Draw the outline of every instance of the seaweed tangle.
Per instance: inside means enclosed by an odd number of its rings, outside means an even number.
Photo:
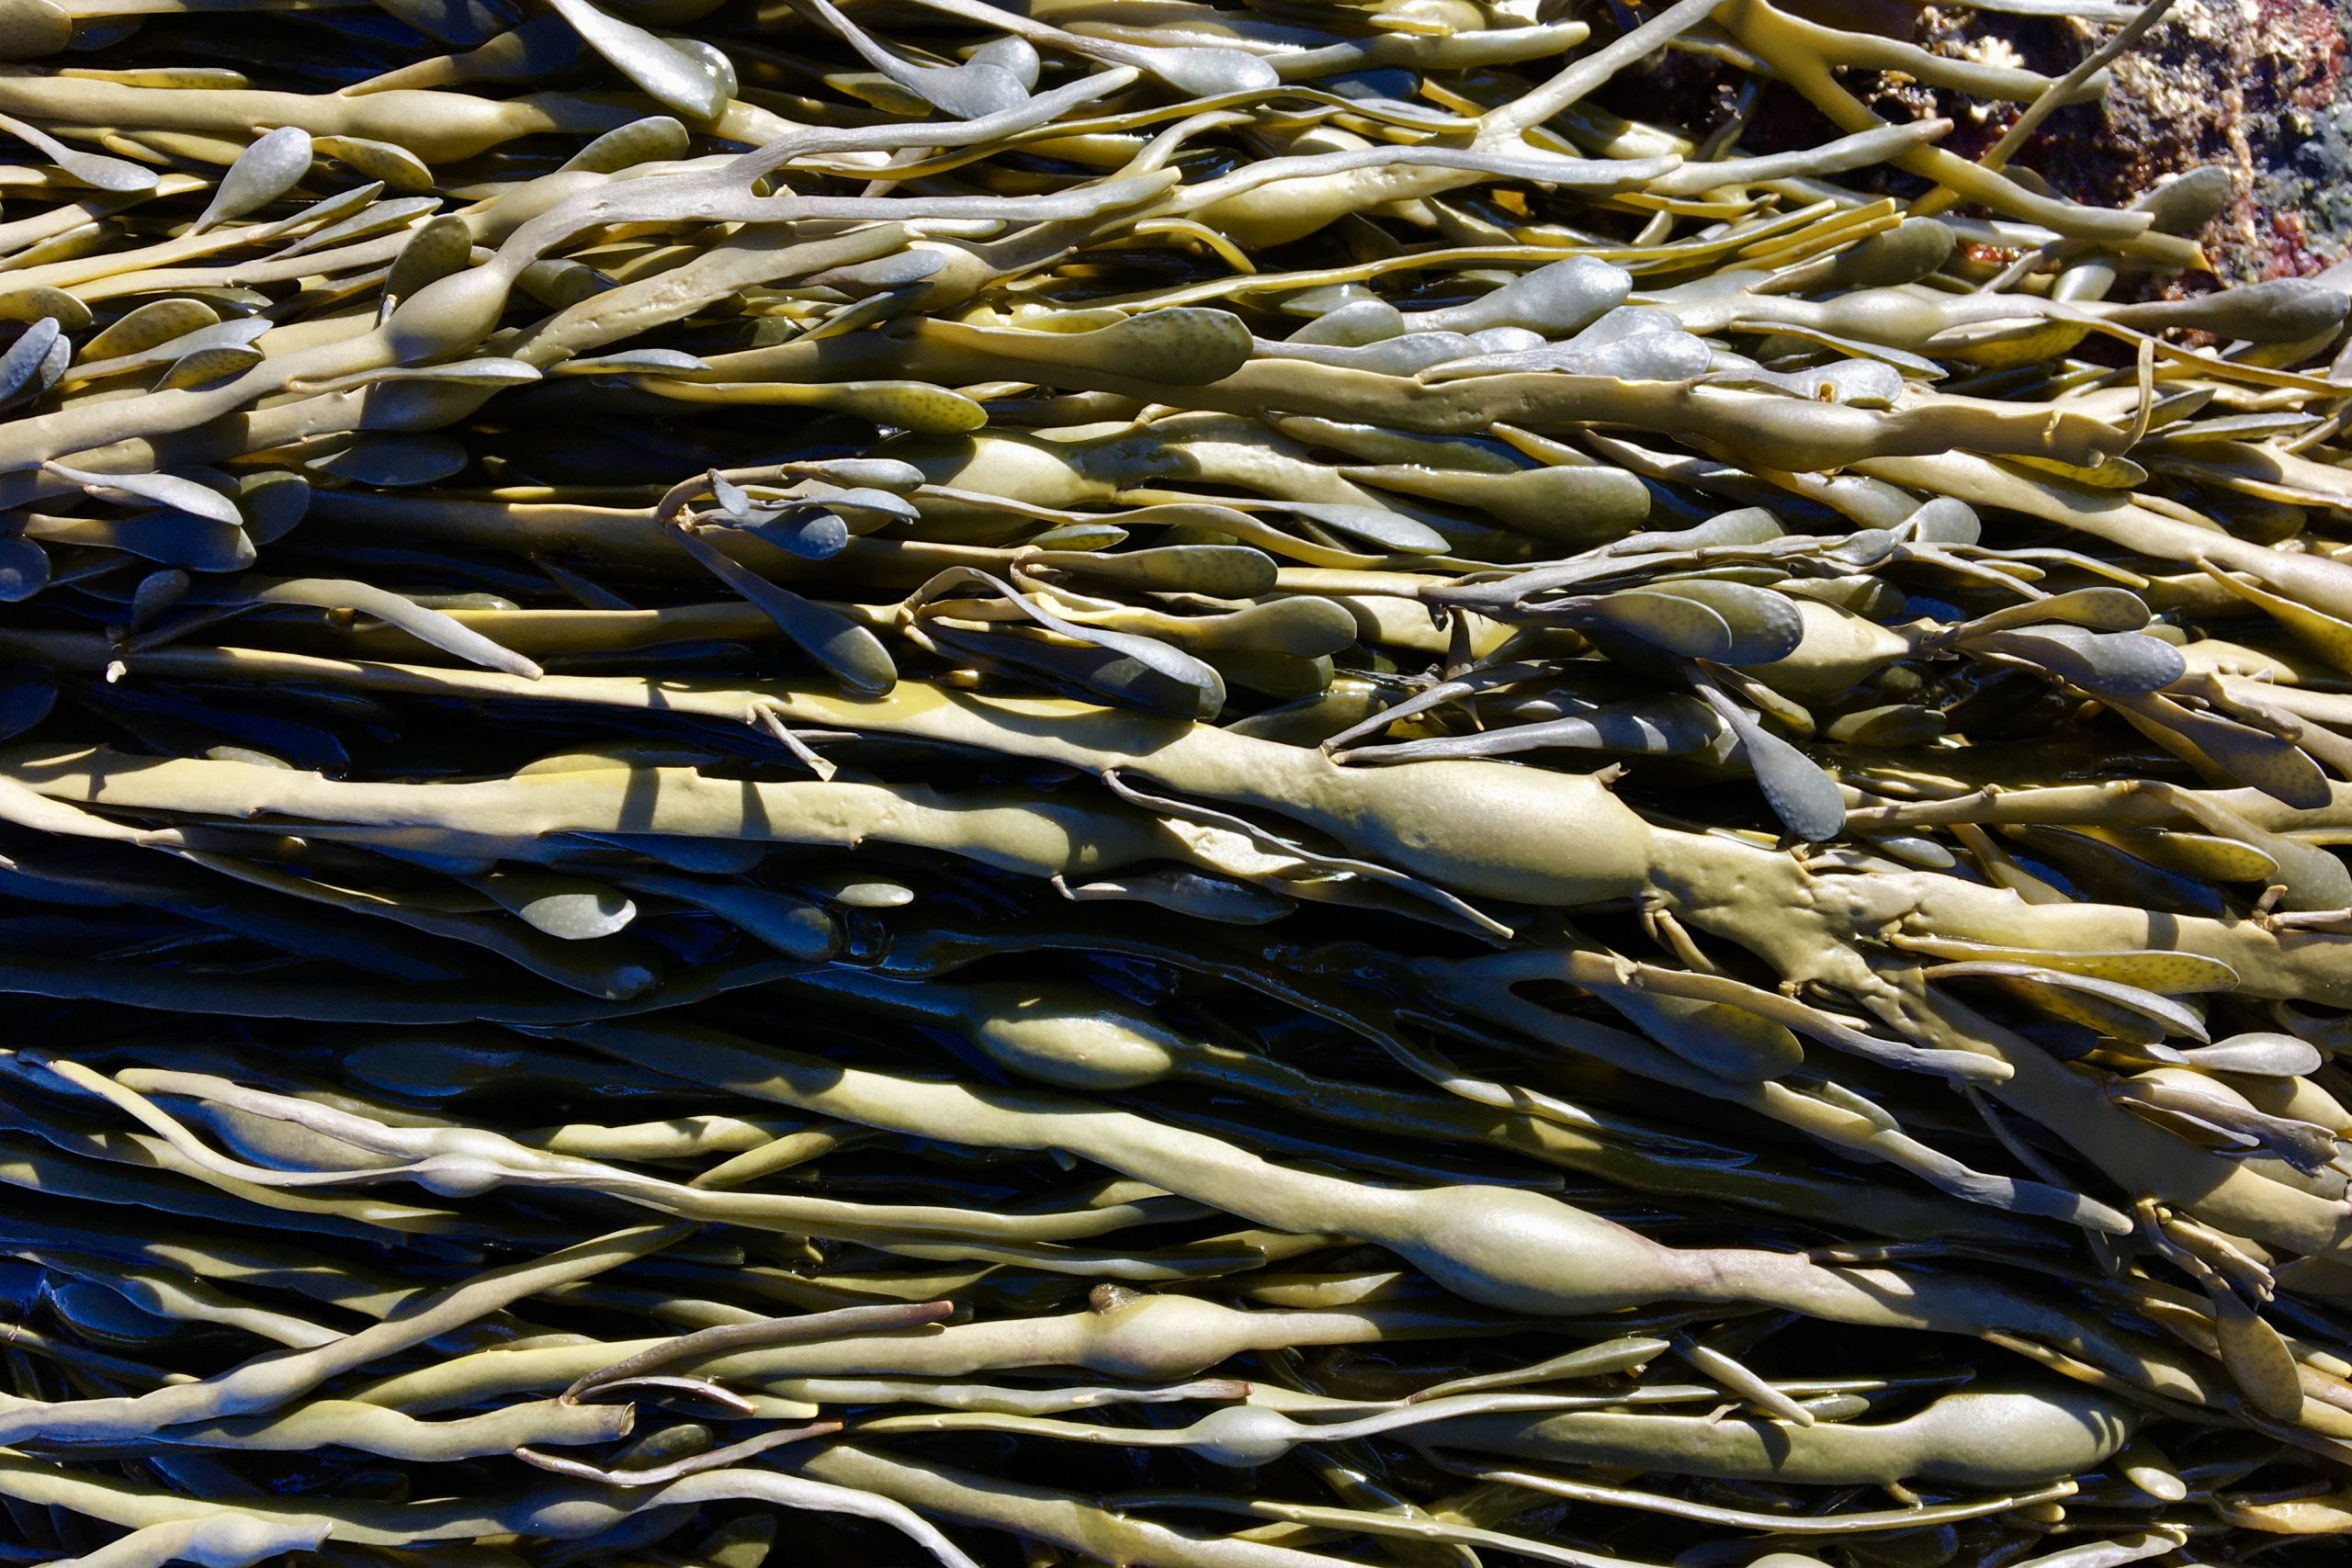
[[[2044,1568],[2333,1562],[2352,1518],[2352,351],[2334,276],[2186,292],[2230,177],[2202,169],[2111,209],[2064,199],[2014,158],[2166,11],[2087,6],[2080,64],[2059,77],[1917,49],[1860,7],[1705,0],[1635,8],[1498,0],[0,0],[0,1563],[419,1568],[841,1566]],[[1975,104],[2008,130],[1974,160],[1865,96],[1888,73]],[[1697,127],[1655,114],[1664,56],[1701,54],[1741,84]]]

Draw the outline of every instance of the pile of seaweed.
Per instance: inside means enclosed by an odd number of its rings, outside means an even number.
[[[2158,300],[2230,186],[2208,169],[2111,210],[2064,200],[2011,158],[2164,11],[2084,10],[2109,33],[2063,78],[1939,55],[1747,0],[1626,9],[1515,0],[0,0],[0,1562],[472,1568],[987,1565],[2075,1568],[2329,1562],[2352,1527],[2352,526],[2346,294],[2307,279]],[[1888,72],[1971,97],[2007,129],[1973,161],[1858,96]],[[1663,51],[1700,51],[1745,83],[1707,126],[1638,115]],[[1795,95],[1829,128],[1817,145],[1750,147],[1758,104]]]

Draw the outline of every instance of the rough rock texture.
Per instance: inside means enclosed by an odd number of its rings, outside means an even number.
[[[2216,282],[2313,273],[2352,252],[2352,0],[2176,0],[2170,14],[2112,68],[2113,84],[2105,103],[2064,107],[2050,117],[2013,164],[2064,194],[2106,205],[2123,204],[2166,177],[2210,163],[2236,175],[2235,200],[2201,237],[2217,277],[2185,276],[2165,286],[2167,291],[2194,290]],[[1787,8],[1838,27],[1902,36],[1940,53],[2062,75],[2134,10],[2109,0],[2085,0],[2078,16],[2030,15],[1959,6],[1918,6],[1903,0],[1781,0]],[[1730,108],[1733,73],[1696,52],[1681,52],[1625,82],[1611,106],[1630,114],[1657,113],[1661,93],[1680,123],[1698,129],[1717,123]],[[1892,74],[1872,79],[1849,75],[1849,85],[1891,118],[1948,115],[1957,122],[1946,147],[1973,157],[1997,141],[2021,106],[1982,103]],[[1770,87],[1758,98],[1743,147],[1752,152],[1810,144],[1836,133],[1792,92]],[[1885,188],[1903,196],[1922,188],[1897,176]]]
[[[2074,107],[2052,117],[2020,161],[2066,194],[2106,203],[2123,202],[2167,175],[2214,163],[2237,175],[2236,200],[2202,238],[2218,272],[2236,279],[2311,273],[2345,254],[2352,227],[2352,0],[2177,0],[2169,17],[2112,67],[2114,85],[2104,106]],[[2107,31],[2072,19],[2041,20],[1986,11],[1923,10],[1919,40],[1940,51],[1996,61],[2008,55],[2046,73],[2063,72]],[[1983,141],[1996,140],[2013,111],[2004,109],[1983,121]]]

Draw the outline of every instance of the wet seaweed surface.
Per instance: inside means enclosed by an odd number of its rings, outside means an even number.
[[[2352,354],[2335,275],[2212,288],[2198,236],[2245,192],[2219,166],[2090,204],[2034,165],[2052,117],[2097,101],[2168,9],[1987,0],[1968,26],[2036,28],[2036,59],[1921,49],[1890,4],[952,0],[0,0],[0,1562],[459,1568],[995,1566],[2043,1568],[2334,1562],[2352,1528]]]

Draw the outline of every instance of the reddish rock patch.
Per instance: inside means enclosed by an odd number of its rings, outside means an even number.
[[[2177,0],[2169,17],[2111,68],[2112,85],[2104,103],[2069,107],[2051,116],[2014,162],[2063,194],[2085,201],[2121,206],[2165,177],[2208,164],[2230,169],[2237,185],[2233,201],[2200,237],[2218,277],[2239,280],[2313,273],[2352,251],[2352,0]],[[1919,7],[1909,29],[1912,40],[1939,54],[2060,75],[2111,32],[2113,22],[2005,13],[1956,6]],[[1964,156],[1979,155],[1998,140],[2022,106],[1984,102],[1895,75],[1849,76],[1849,86],[1891,118],[1950,115],[1956,130],[1943,145]],[[1693,129],[1717,122],[1726,108],[1733,73],[1696,54],[1678,54],[1643,74],[1647,111],[1655,113],[1661,89]],[[1758,151],[1808,144],[1836,132],[1786,88],[1770,88],[1760,96],[1744,146]],[[1898,33],[1878,5],[1865,15],[1853,0],[1798,0],[1790,6],[1837,26]],[[1900,195],[1918,189],[1895,175],[1883,187]],[[1618,106],[1637,116],[1645,111],[1637,95]],[[2174,288],[2209,286],[2209,280],[2184,279]]]

